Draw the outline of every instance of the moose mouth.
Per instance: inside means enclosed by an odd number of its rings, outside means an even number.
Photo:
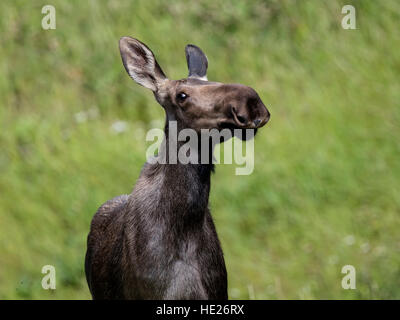
[[[252,139],[256,134],[258,130],[257,128],[244,128],[234,123],[230,122],[223,122],[219,124],[219,130],[221,131],[225,129],[228,129],[231,133],[231,137],[235,136],[239,138],[244,141],[246,141]]]

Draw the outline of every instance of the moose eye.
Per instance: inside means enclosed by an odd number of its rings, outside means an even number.
[[[176,98],[178,102],[182,102],[188,97],[187,94],[183,93],[185,92],[181,92],[177,94],[176,97]]]

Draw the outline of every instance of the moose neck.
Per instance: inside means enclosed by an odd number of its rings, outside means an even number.
[[[208,161],[204,164],[201,163],[201,135],[196,133],[197,141],[190,140],[179,141],[178,136],[182,129],[184,129],[184,125],[178,121],[173,123],[167,120],[165,127],[165,135],[159,151],[159,156],[164,156],[166,160],[164,164],[156,164],[157,171],[161,172],[163,179],[163,185],[166,191],[161,201],[168,202],[168,213],[174,216],[173,221],[179,221],[187,228],[187,224],[195,226],[197,222],[202,221],[208,206],[210,186],[210,177],[213,170],[212,157],[212,146],[210,146]],[[180,157],[181,148],[190,145],[190,150],[198,159],[198,163],[189,163],[185,164],[180,161]],[[175,126],[175,130],[171,126]]]

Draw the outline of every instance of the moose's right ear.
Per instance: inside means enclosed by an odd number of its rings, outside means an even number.
[[[122,37],[119,42],[120,53],[122,58],[123,64],[130,77],[139,84],[155,92],[157,91],[159,85],[166,77],[156,60],[151,50],[144,44],[138,40],[130,37]]]

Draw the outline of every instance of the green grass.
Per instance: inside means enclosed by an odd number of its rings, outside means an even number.
[[[260,131],[255,142],[255,169],[251,176],[235,176],[235,165],[218,165],[213,177],[210,204],[225,254],[229,277],[229,298],[284,299],[400,299],[400,43],[400,2],[393,0],[379,1],[242,1],[218,2],[209,0],[197,2],[149,0],[131,1],[50,1],[57,9],[57,30],[41,29],[41,9],[48,1],[0,1],[0,149],[0,299],[90,299],[84,273],[84,257],[90,221],[97,208],[113,196],[130,192],[145,160],[145,132],[155,126],[161,127],[163,113],[150,92],[132,82],[123,68],[118,49],[118,38],[123,35],[136,36],[151,47],[169,78],[184,78],[187,73],[183,47],[190,42],[203,48],[209,59],[209,79],[224,82],[238,82],[255,87],[272,114],[270,123]],[[57,274],[57,289],[49,292],[41,288],[41,267],[48,264],[55,265]],[[341,29],[341,9],[344,4],[354,4],[357,16],[357,30]],[[342,265],[353,264],[357,271],[357,290],[341,289]],[[109,128],[118,120],[127,121],[127,130],[117,135]],[[81,121],[83,112],[90,113],[85,122]]]

